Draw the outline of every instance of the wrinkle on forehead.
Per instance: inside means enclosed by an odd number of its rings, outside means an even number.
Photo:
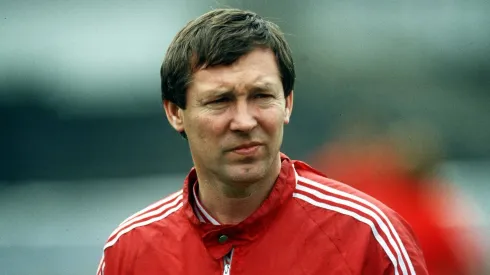
[[[200,93],[205,94],[212,94],[223,93],[233,91],[237,91],[244,92],[242,91],[263,90],[271,90],[275,89],[282,84],[280,81],[275,81],[269,77],[257,77],[256,81],[248,82],[242,82],[238,83],[232,82],[228,82],[224,80],[219,82],[202,82],[198,83],[195,87]]]
[[[281,79],[275,56],[272,51],[265,49],[257,49],[237,60],[235,63],[228,65],[219,65],[211,67],[200,68],[193,73],[192,79],[188,87],[190,101],[199,101],[203,99],[221,94],[232,92],[236,94],[245,94],[253,90],[283,91]]]

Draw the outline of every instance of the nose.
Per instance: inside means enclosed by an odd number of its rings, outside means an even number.
[[[257,121],[255,115],[251,112],[249,104],[245,102],[237,102],[236,104],[235,111],[233,115],[233,118],[230,125],[230,130],[238,132],[249,132],[253,130],[257,125]]]

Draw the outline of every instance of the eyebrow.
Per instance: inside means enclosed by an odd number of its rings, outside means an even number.
[[[218,87],[216,88],[210,89],[206,91],[203,92],[207,95],[204,95],[200,100],[200,101],[204,101],[210,98],[225,97],[234,95],[234,89],[230,89],[226,87]],[[249,84],[246,88],[250,91],[254,93],[260,92],[271,91],[274,89],[274,84],[270,82],[256,82],[258,83]]]
[[[274,85],[272,83],[268,82],[257,82],[259,83],[255,83],[248,86],[247,88],[252,91],[267,91],[272,90]]]
[[[234,91],[231,89],[219,89],[215,90],[209,90],[207,94],[207,95],[203,96],[206,98],[220,97],[225,96],[229,96],[233,95]]]
[[[212,99],[216,98],[225,97],[229,97],[233,95],[233,90],[220,88],[216,88],[218,89],[210,89],[206,91],[205,90],[205,95],[201,95],[197,100],[199,103],[203,104]]]

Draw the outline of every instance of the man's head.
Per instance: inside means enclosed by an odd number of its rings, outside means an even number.
[[[171,125],[188,139],[195,167],[228,181],[255,181],[266,175],[277,158],[282,141],[283,125],[288,122],[292,109],[295,72],[290,49],[278,27],[274,24],[261,18],[253,12],[231,9],[222,9],[209,12],[190,22],[179,32],[170,45],[161,69],[161,80],[162,96],[167,117]]]

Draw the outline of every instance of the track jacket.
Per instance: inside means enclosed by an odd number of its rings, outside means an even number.
[[[399,215],[378,201],[345,184],[329,179],[301,161],[290,160],[287,156],[281,154],[282,166],[276,182],[268,197],[252,215],[237,225],[220,225],[204,208],[194,194],[198,186],[196,173],[194,168],[186,178],[183,189],[147,207],[123,221],[107,240],[97,275],[219,275],[223,274],[238,275],[284,274],[299,275],[354,274],[416,274],[423,275],[427,274],[424,258],[410,227]]]

